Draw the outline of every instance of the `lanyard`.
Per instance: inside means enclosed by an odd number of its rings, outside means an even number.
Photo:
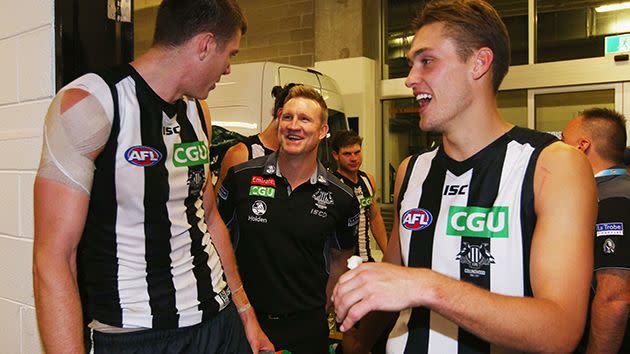
[[[611,168],[609,169],[603,170],[594,175],[596,176],[594,177],[612,176],[628,174],[627,170],[622,168]]]

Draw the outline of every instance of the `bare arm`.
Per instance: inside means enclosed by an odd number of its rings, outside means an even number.
[[[347,259],[351,257],[354,253],[354,249],[344,250],[331,249],[331,261],[330,272],[327,284],[326,291],[326,297],[327,301],[326,308],[328,310],[332,304],[331,303],[331,296],[333,292],[334,287],[337,282],[339,278],[347,269]]]
[[[42,162],[39,173],[35,180],[34,191],[34,217],[35,229],[33,255],[33,271],[34,293],[38,324],[45,351],[52,353],[62,352],[69,353],[83,353],[83,326],[82,311],[77,280],[77,267],[76,263],[77,249],[84,228],[89,202],[89,196],[85,190],[89,185],[67,184],[42,176],[47,174],[41,170],[46,163]],[[83,100],[89,96],[88,92],[78,89],[69,89],[58,95],[53,102],[49,111],[46,124],[52,127],[66,119],[65,124],[75,124],[68,120],[76,119],[78,116],[66,117],[62,115],[79,103],[86,104]],[[94,160],[103,146],[78,157]],[[60,100],[59,112],[53,106],[55,100]],[[100,141],[96,141],[85,146],[100,145]],[[48,137],[51,138],[57,133],[53,130]]]
[[[597,287],[591,310],[591,323],[587,353],[617,353],[619,352],[626,328],[630,306],[630,271],[626,269],[601,269],[596,272]]]
[[[561,144],[554,144],[543,151],[538,162],[534,180],[536,212],[538,219],[534,233],[530,258],[531,281],[534,297],[513,297],[496,294],[467,283],[447,277],[427,269],[413,269],[384,264],[365,264],[343,275],[337,293],[341,296],[337,314],[343,321],[343,327],[347,329],[370,310],[396,311],[410,307],[426,306],[474,334],[492,343],[522,351],[549,352],[569,352],[575,347],[583,331],[592,266],[592,232],[596,215],[596,190],[590,167],[585,158],[575,150]],[[556,252],[558,245],[562,245],[562,252]]]
[[[214,189],[216,193],[221,186],[229,169],[234,166],[247,161],[248,157],[248,153],[247,148],[244,143],[238,143],[228,149],[221,163],[220,173],[216,184]]]
[[[228,285],[232,293],[232,299],[238,311],[244,326],[247,338],[254,354],[263,349],[274,350],[273,346],[261,329],[253,309],[242,286],[242,282],[237,267],[234,252],[229,233],[220,215],[216,205],[215,193],[211,183],[206,183],[206,187],[203,197],[203,205],[205,212],[205,219],[213,244],[219,255],[221,261]],[[211,130],[211,121],[205,102],[200,101],[204,110],[207,128],[209,133]]]
[[[38,177],[35,181],[34,197],[35,229],[33,265],[34,293],[39,328],[45,351],[51,353],[83,353],[83,326],[82,313],[77,281],[76,255],[77,247],[83,231],[89,201],[89,197],[83,192],[60,183]]]
[[[377,243],[381,250],[385,251],[387,248],[388,239],[387,238],[387,233],[383,219],[379,208],[376,201],[376,197],[374,195],[372,203],[370,207],[370,228],[375,239]],[[372,175],[368,174],[368,177],[374,191],[376,191],[374,179]]]

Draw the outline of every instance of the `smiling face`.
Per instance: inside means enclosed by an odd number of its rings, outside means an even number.
[[[283,106],[280,117],[278,133],[281,150],[285,153],[292,156],[307,155],[312,153],[316,154],[319,142],[325,137],[328,131],[328,125],[322,122],[322,109],[316,101],[302,97],[295,97],[287,101]]]
[[[359,171],[362,164],[362,150],[361,145],[357,144],[348,146],[340,147],[338,153],[333,150],[333,156],[339,164],[339,169],[349,174],[353,174]]]
[[[414,96],[419,103],[420,127],[423,131],[445,132],[456,120],[458,116],[470,106],[473,99],[472,78],[471,72],[473,54],[464,62],[458,54],[456,43],[448,36],[442,23],[436,22],[425,25],[419,29],[414,37],[408,57],[411,68],[404,85],[412,89]]]

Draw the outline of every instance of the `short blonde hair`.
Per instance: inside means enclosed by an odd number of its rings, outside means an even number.
[[[328,116],[328,109],[325,101],[318,91],[311,87],[303,85],[297,85],[290,88],[286,98],[284,101],[284,104],[293,98],[304,98],[312,100],[316,102],[320,107],[322,113],[320,118],[322,124],[327,124]]]

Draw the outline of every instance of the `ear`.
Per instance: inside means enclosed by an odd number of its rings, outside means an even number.
[[[472,73],[474,81],[481,78],[489,72],[492,65],[494,56],[492,50],[487,47],[482,47],[476,51],[473,55],[473,68]]]
[[[320,134],[319,139],[321,140],[325,138],[329,130],[329,127],[327,123],[325,124],[323,124],[320,129]]]
[[[339,156],[337,152],[333,150],[331,152],[334,159],[337,161],[339,160]]]
[[[202,61],[209,57],[217,48],[217,43],[216,38],[213,33],[209,32],[205,32],[199,34],[194,37],[195,47],[199,60]]]
[[[578,140],[577,147],[578,149],[584,153],[587,154],[587,153],[592,145],[590,138],[586,137],[582,137]]]

